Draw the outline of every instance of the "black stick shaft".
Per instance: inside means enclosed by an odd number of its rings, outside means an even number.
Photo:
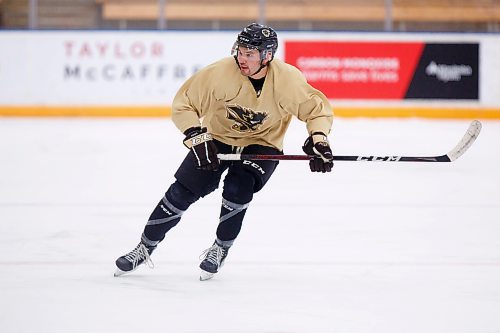
[[[448,155],[421,157],[399,156],[372,156],[350,155],[337,155],[332,157],[334,161],[355,161],[364,162],[362,161],[371,162],[450,162]],[[315,156],[301,155],[274,155],[252,154],[219,154],[218,157],[222,160],[278,160],[311,160]]]

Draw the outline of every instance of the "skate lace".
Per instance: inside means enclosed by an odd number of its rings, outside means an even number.
[[[132,251],[125,256],[125,257],[128,261],[132,262],[134,268],[138,265],[140,260],[144,260],[144,262],[148,267],[153,268],[154,268],[154,264],[150,257],[149,253],[147,249],[144,244],[141,243]]]
[[[214,264],[219,265],[220,265],[225,253],[225,250],[221,247],[216,244],[214,244],[209,248],[203,251],[204,252],[200,255],[200,259],[205,260],[207,260]]]

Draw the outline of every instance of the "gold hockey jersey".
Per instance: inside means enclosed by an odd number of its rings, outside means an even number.
[[[310,86],[301,72],[297,68],[275,58],[270,65],[259,97],[248,77],[242,75],[233,57],[227,57],[200,70],[185,82],[175,96],[172,106],[172,120],[182,132],[193,126],[202,126],[207,128],[214,138],[229,145],[241,147],[253,144],[269,146],[282,150],[285,133],[293,116],[305,122],[309,134],[318,131],[329,134],[333,119],[332,107],[324,94]]]

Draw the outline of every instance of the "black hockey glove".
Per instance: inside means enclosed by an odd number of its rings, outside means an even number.
[[[210,133],[207,133],[207,128],[195,127],[191,127],[183,133],[187,136],[184,140],[184,145],[192,151],[194,156],[194,160],[196,165],[198,169],[205,170],[214,171],[218,169],[219,165],[219,161],[217,157],[217,148]]]
[[[324,133],[320,132],[313,132],[306,140],[302,148],[305,153],[310,156],[315,156],[310,161],[309,165],[312,172],[331,172],[333,165],[333,158],[332,151],[328,142],[327,137]]]

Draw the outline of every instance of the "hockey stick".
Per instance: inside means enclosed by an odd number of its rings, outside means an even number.
[[[380,162],[453,162],[465,153],[474,142],[480,133],[482,125],[478,120],[471,121],[471,123],[467,131],[463,137],[455,147],[445,155],[433,156],[373,156],[351,155],[344,156],[336,155],[332,156],[334,161],[357,161]],[[232,161],[239,160],[311,160],[315,156],[301,155],[271,155],[249,154],[219,154],[217,155],[220,160]]]

